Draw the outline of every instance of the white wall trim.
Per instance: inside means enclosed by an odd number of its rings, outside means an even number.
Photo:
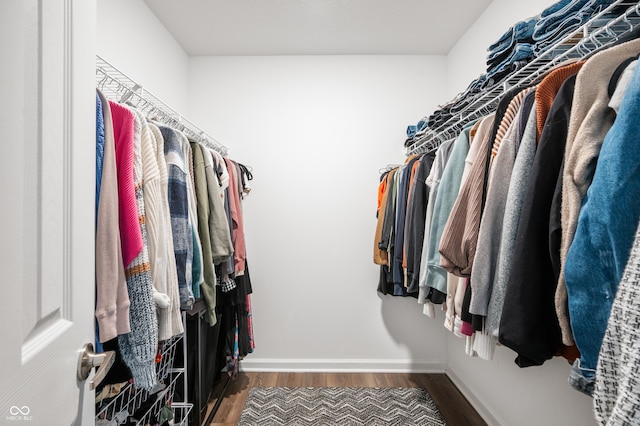
[[[375,372],[406,373],[444,373],[446,368],[446,361],[418,360],[404,360],[382,359],[375,360],[365,359],[336,359],[332,360],[322,359],[263,359],[248,357],[240,363],[240,371],[253,372]]]
[[[457,374],[454,370],[447,366],[445,373],[451,380],[458,389],[465,397],[478,413],[485,421],[490,426],[496,426],[505,425],[506,423],[499,419],[501,418],[485,406],[476,395]]]

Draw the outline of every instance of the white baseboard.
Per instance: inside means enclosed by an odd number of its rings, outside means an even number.
[[[448,368],[446,370],[446,374],[474,408],[489,426],[498,426],[506,424],[499,420],[475,395],[452,369]]]
[[[445,373],[446,362],[403,360],[395,360],[379,359],[375,360],[365,359],[335,359],[331,360],[323,359],[263,359],[248,357],[240,362],[240,371],[255,372],[261,371],[268,372],[380,372],[403,373]]]

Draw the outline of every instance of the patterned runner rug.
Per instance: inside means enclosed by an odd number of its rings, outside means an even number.
[[[239,423],[244,426],[255,425],[265,426],[278,425],[341,425],[415,425],[438,426],[447,425],[429,394],[423,389],[411,388],[312,387],[260,387],[250,389]]]

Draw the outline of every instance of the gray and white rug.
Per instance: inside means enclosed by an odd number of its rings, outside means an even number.
[[[446,424],[431,397],[425,390],[417,388],[310,387],[258,387],[251,388],[238,425],[248,426],[253,425],[267,426],[276,425],[341,425],[412,425],[441,426]]]

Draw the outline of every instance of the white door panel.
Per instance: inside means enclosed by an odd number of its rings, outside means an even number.
[[[95,0],[10,0],[0,3],[0,132],[2,140],[0,151],[0,331],[2,348],[0,354],[0,424],[66,425],[71,424],[93,424],[93,395],[86,382],[77,381],[76,374],[79,351],[84,343],[93,342],[94,272],[95,109],[94,72],[95,42]]]

